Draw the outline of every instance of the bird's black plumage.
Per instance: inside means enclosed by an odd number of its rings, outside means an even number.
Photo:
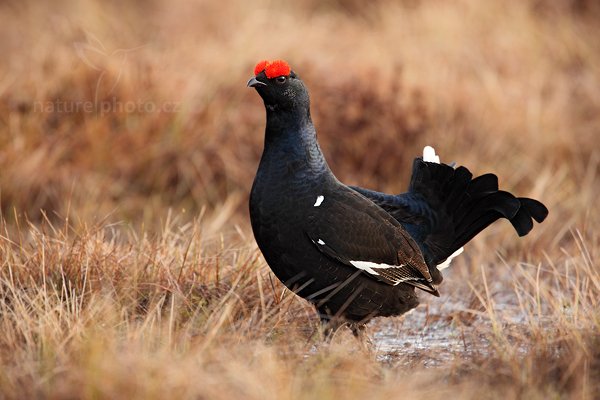
[[[250,196],[250,218],[255,238],[268,264],[279,279],[288,287],[314,304],[324,320],[335,318],[355,323],[362,323],[373,317],[399,315],[418,305],[415,286],[438,296],[437,288],[443,279],[437,266],[459,251],[467,242],[497,219],[506,217],[521,236],[528,233],[533,225],[532,219],[541,222],[549,212],[539,201],[517,197],[499,189],[496,175],[487,174],[474,178],[467,169],[415,159],[411,181],[407,193],[392,195],[344,185],[332,173],[319,147],[310,115],[309,96],[304,84],[293,71],[275,77],[265,62],[260,68],[267,66],[248,82],[248,86],[254,87],[263,99],[267,114],[264,150]]]

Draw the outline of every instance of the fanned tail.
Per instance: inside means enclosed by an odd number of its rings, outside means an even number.
[[[428,147],[424,151],[424,157],[415,159],[408,193],[417,201],[424,201],[430,209],[428,223],[419,227],[419,236],[423,238],[425,248],[431,261],[435,263],[440,263],[452,255],[479,233],[500,218],[508,219],[518,234],[523,237],[533,229],[533,221],[542,222],[548,214],[547,208],[540,202],[531,198],[516,197],[510,193],[499,189],[497,176],[490,173],[473,178],[472,172],[462,166],[455,168],[449,165],[440,163],[432,148]]]

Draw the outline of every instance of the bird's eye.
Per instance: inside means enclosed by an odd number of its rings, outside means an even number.
[[[287,78],[286,76],[280,76],[275,79],[278,84],[284,84],[286,82]]]

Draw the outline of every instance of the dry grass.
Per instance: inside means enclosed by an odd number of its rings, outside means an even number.
[[[0,12],[0,148],[0,398],[393,398],[598,398],[600,394],[600,270],[598,266],[600,210],[595,202],[600,192],[600,13],[593,1],[377,1],[366,7],[358,1],[227,2],[111,2],[62,0],[48,5],[25,1],[1,3]],[[246,198],[261,151],[264,110],[257,95],[243,86],[257,59],[285,57],[309,85],[320,141],[335,172],[345,182],[398,193],[407,182],[411,160],[425,144],[434,144],[445,161],[456,160],[479,172],[495,171],[506,189],[543,200],[552,211],[547,221],[519,241],[506,223],[495,225],[467,247],[466,255],[447,273],[440,300],[422,295],[424,305],[406,317],[373,321],[368,328],[374,343],[366,347],[342,330],[328,346],[318,339],[318,322],[311,307],[287,291],[272,276],[256,248],[247,221]],[[57,109],[80,102],[92,109]],[[130,103],[143,104],[132,111],[117,109]],[[177,110],[147,110],[167,106]]]

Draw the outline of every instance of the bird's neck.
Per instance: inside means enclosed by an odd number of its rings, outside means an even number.
[[[291,111],[271,110],[267,109],[267,118],[264,153],[262,161],[278,163],[287,170],[294,169],[320,176],[333,176],[317,142],[316,131],[311,119],[309,110],[295,110]]]

